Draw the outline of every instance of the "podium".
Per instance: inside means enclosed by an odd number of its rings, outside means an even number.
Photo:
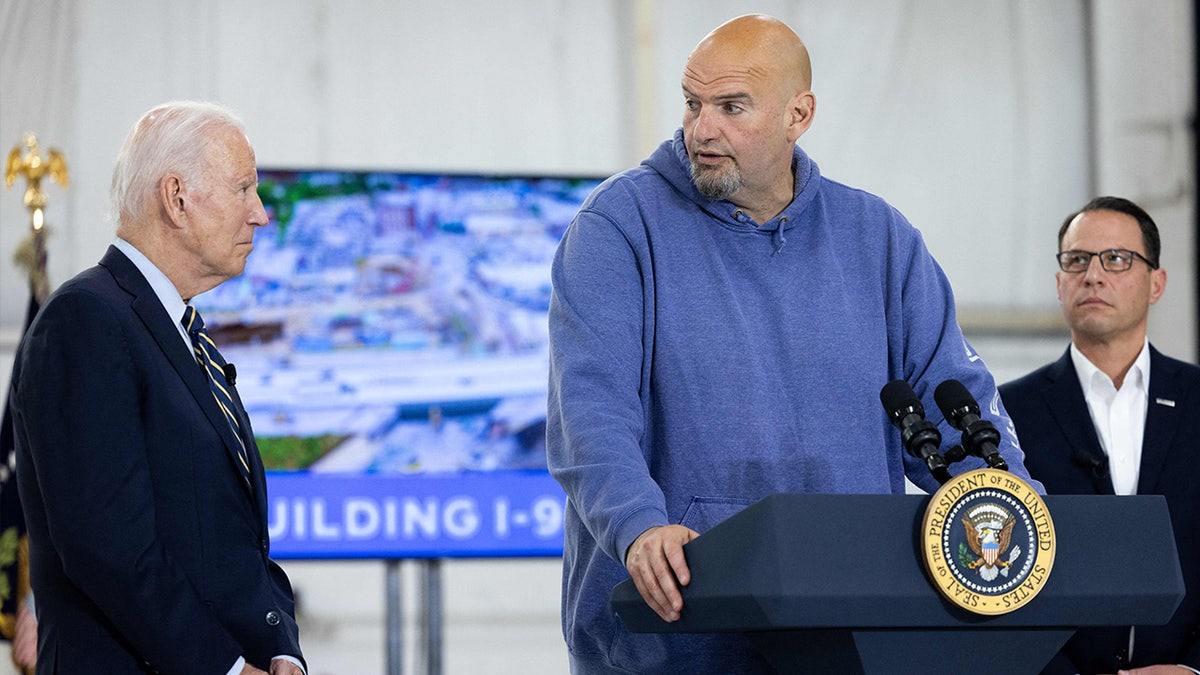
[[[766,497],[684,546],[693,581],[683,589],[684,607],[679,621],[665,623],[644,603],[630,579],[619,584],[612,593],[612,607],[631,632],[743,632],[778,673],[1038,673],[1079,626],[1163,624],[1170,619],[1185,593],[1166,502],[1161,496],[1048,495],[1043,498],[1054,522],[1057,545],[1054,566],[1039,594],[1019,609],[1003,615],[983,616],[969,613],[943,598],[929,581],[921,561],[918,531],[929,497],[921,495],[860,495],[782,494]]]

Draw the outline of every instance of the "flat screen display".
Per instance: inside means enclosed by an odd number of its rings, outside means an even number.
[[[236,365],[236,387],[249,413],[269,477],[269,517],[273,554],[282,558],[561,555],[563,493],[547,472],[545,451],[550,265],[559,240],[585,198],[601,181],[595,177],[519,177],[381,172],[264,170],[258,188],[271,222],[257,231],[244,274],[194,299],[227,361]]]

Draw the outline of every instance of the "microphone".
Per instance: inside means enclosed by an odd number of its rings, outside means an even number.
[[[223,368],[224,375],[228,385],[231,386],[235,386],[235,382],[237,373],[235,365],[231,363],[226,363]]]
[[[942,382],[935,390],[934,398],[942,412],[951,425],[962,432],[962,445],[969,453],[982,458],[989,467],[1004,470],[1009,467],[997,448],[1000,441],[1000,435],[993,423],[980,417],[980,409],[975,399],[962,383],[953,379]]]
[[[1099,480],[1108,479],[1110,475],[1109,471],[1108,458],[1103,455],[1096,456],[1090,450],[1077,448],[1072,450],[1071,457],[1073,463],[1082,468],[1088,469],[1094,479]]]
[[[939,452],[942,437],[936,425],[925,419],[923,404],[905,380],[894,380],[885,385],[880,392],[880,399],[891,422],[900,429],[903,444],[910,455],[924,460],[933,477],[942,485],[950,479],[947,462]]]

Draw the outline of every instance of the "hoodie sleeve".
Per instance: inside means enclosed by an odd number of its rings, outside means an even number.
[[[935,388],[947,379],[959,380],[979,403],[981,417],[993,422],[1002,437],[998,448],[1012,473],[1027,481],[1038,493],[1045,493],[1042,485],[1031,478],[1024,465],[1024,455],[1017,441],[1014,427],[1002,402],[994,379],[981,357],[964,337],[957,322],[954,299],[949,281],[926,247],[919,232],[896,213],[903,225],[898,254],[889,259],[901,261],[903,266],[891,272],[900,276],[900,283],[891,285],[901,293],[891,301],[900,307],[899,340],[892,340],[892,363],[901,363],[902,371],[898,376],[907,380],[921,399],[928,419],[937,423],[943,439],[942,453],[960,442],[961,432],[952,427],[939,410],[934,397]],[[913,482],[928,490],[938,487],[921,461],[905,454],[905,472]],[[981,458],[968,457],[950,469],[955,474],[985,465]],[[905,229],[910,233],[909,237],[902,236]]]
[[[625,552],[634,539],[649,527],[669,524],[663,492],[653,479],[647,461],[647,400],[653,317],[647,308],[653,306],[652,272],[644,238],[629,237],[609,216],[585,206],[565,234],[552,267],[553,291],[549,314],[550,336],[550,372],[547,429],[548,468],[567,493],[569,502],[602,550],[623,566]]]

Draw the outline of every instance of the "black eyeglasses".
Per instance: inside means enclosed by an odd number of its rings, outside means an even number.
[[[1060,252],[1056,256],[1061,270],[1068,273],[1082,273],[1087,271],[1093,256],[1099,257],[1102,268],[1109,272],[1122,272],[1131,268],[1135,259],[1141,259],[1152,269],[1157,269],[1158,266],[1139,253],[1125,249],[1109,249],[1104,251],[1094,252],[1079,250],[1069,250]]]

